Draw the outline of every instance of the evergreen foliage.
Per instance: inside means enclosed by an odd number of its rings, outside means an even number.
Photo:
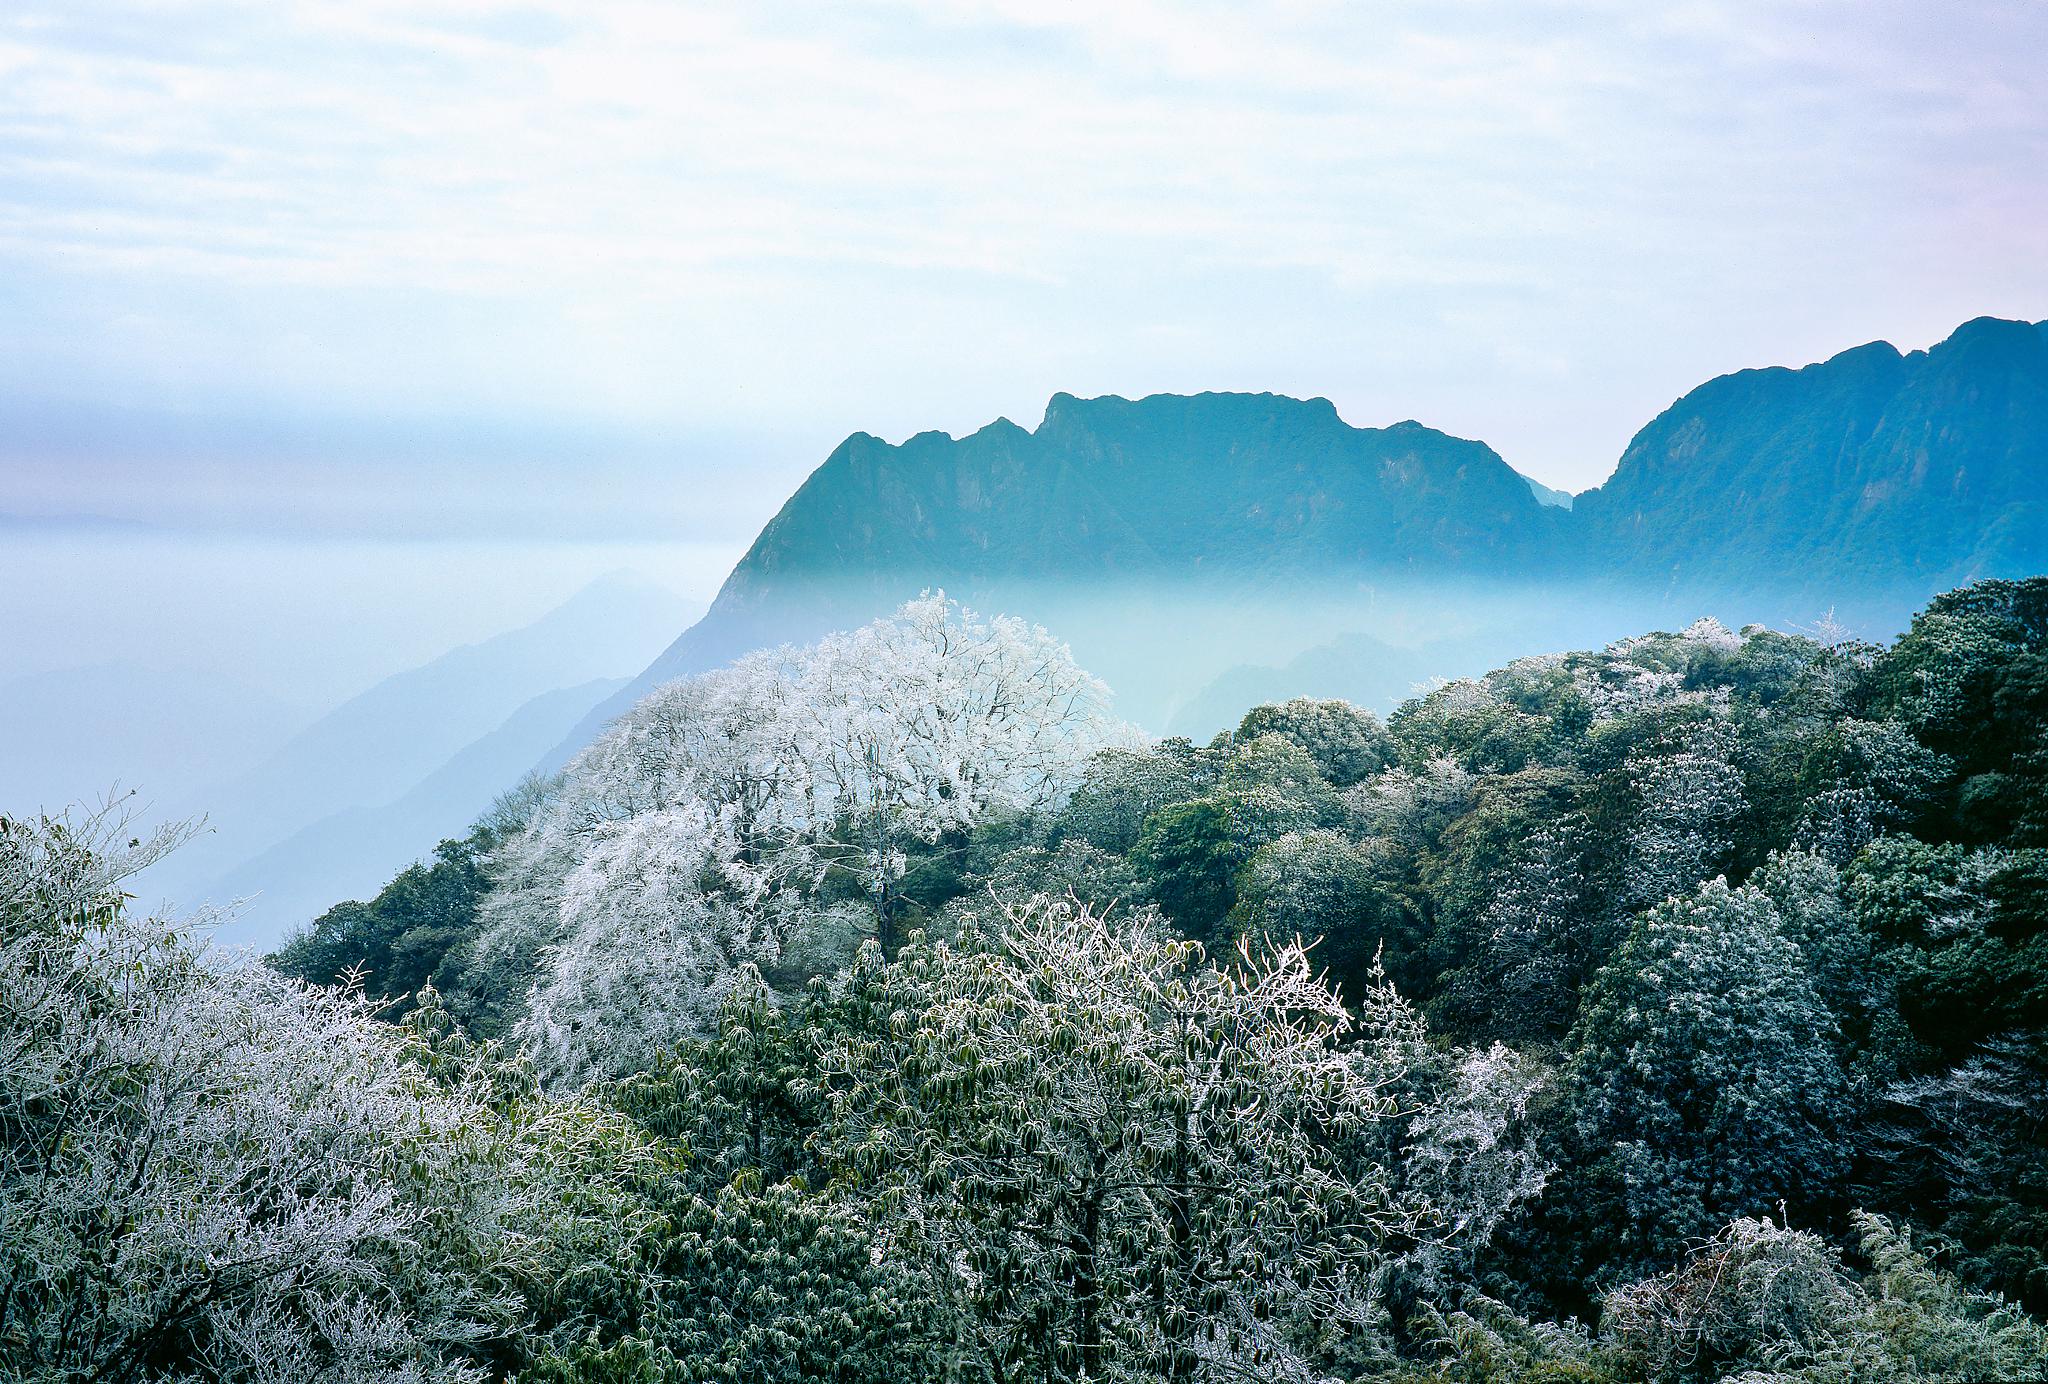
[[[1713,624],[1518,663],[1419,695],[1384,722],[1329,702],[1266,707],[1210,745],[1139,743],[1051,636],[930,598],[871,628],[662,689],[571,765],[363,904],[338,906],[263,968],[212,952],[182,924],[132,915],[117,880],[167,841],[127,843],[112,818],[0,824],[0,1359],[21,1378],[699,1381],[1712,1380],[2037,1379],[2048,1361],[2048,841],[2042,835],[2048,580],[1984,583],[1937,599],[1891,649]]]

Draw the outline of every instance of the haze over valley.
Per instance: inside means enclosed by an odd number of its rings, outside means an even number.
[[[2039,1384],[2048,1378],[2048,183],[2048,7],[1566,0],[1535,5],[959,0],[17,0],[0,15],[0,1384]]]

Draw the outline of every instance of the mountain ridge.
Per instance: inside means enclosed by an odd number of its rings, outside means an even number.
[[[893,444],[861,431],[841,442],[768,522],[724,583],[706,616],[566,740],[551,762],[558,763],[602,724],[660,681],[721,664],[752,648],[812,638],[840,624],[859,623],[926,587],[943,587],[985,601],[993,587],[1050,580],[1272,582],[1304,567],[1358,577],[1445,571],[1493,576],[1548,559],[1547,531],[1561,510],[1539,503],[1525,479],[1486,445],[1406,420],[1381,429],[1345,423],[1329,399],[1298,400],[1274,393],[1209,393],[1142,397],[1053,395],[1036,430],[1000,418],[960,438],[930,430]]]
[[[2041,466],[2048,443],[2048,325],[1980,316],[1927,350],[1904,353],[1886,342],[1869,342],[1803,368],[1773,367],[1731,372],[1689,391],[1637,433],[1606,483],[1579,496],[1575,507],[1600,555],[1628,570],[1689,565],[1688,576],[1736,576],[1772,558],[1846,580],[1897,579],[1954,583],[2048,563],[2048,518]],[[2033,533],[2009,535],[2004,552],[1962,539],[1990,528],[2014,505],[2031,506]],[[1714,497],[1743,514],[1739,534],[1715,533]]]
[[[214,897],[207,887],[303,830],[340,811],[389,803],[541,695],[640,666],[687,603],[655,583],[615,576],[597,579],[528,624],[458,647],[382,680],[300,728],[255,764],[211,785],[192,785],[164,802],[166,815],[207,816],[209,831],[140,877],[145,889],[177,897]]]
[[[1288,606],[1303,587],[1323,593],[1338,621],[1348,593],[1371,605],[1389,591],[1473,584],[1528,604],[1499,621],[1516,632],[1578,600],[1615,600],[1648,620],[1668,606],[1719,607],[1731,620],[1811,618],[1846,599],[1872,625],[1896,618],[1936,590],[1981,576],[2048,571],[2048,324],[1976,317],[1926,351],[1870,342],[1805,366],[1730,371],[1688,391],[1638,431],[1604,484],[1557,504],[1485,444],[1406,420],[1379,429],[1348,424],[1328,398],[1224,392],[1139,397],[1052,395],[1035,430],[1001,417],[962,437],[926,430],[895,444],[859,431],[834,448],[765,526],[727,578],[708,612],[564,741],[546,763],[556,764],[654,685],[758,649],[867,620],[927,587],[1046,621],[1061,602],[1043,584],[1128,593],[1127,613],[1152,609],[1145,583],[1202,584]]]
[[[339,898],[364,895],[443,838],[458,836],[502,794],[511,790],[535,759],[589,708],[628,680],[613,676],[538,694],[388,802],[350,805],[301,828],[232,868],[202,891],[215,900],[242,900],[235,917],[220,930],[224,940],[278,935],[314,917]]]

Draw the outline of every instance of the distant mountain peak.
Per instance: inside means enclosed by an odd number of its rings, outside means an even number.
[[[1388,582],[1481,579],[1505,591],[1571,580],[1660,593],[1773,585],[1817,610],[1854,590],[1885,588],[1925,595],[1975,576],[2048,571],[2048,327],[1979,317],[1925,352],[1874,341],[1801,368],[1772,367],[1725,374],[1688,392],[1636,434],[1606,484],[1575,497],[1528,480],[1482,442],[1457,438],[1410,418],[1380,429],[1349,425],[1329,399],[1246,392],[1050,397],[1034,430],[1001,418],[962,438],[924,431],[895,446],[862,431],[847,438],[785,504],[734,569],[713,608],[579,734],[664,679],[718,665],[748,650],[871,619],[922,587],[941,586],[971,600],[1145,584],[1268,593],[1320,585],[1370,601]]]
[[[1574,498],[1572,492],[1547,486],[1531,477],[1523,475],[1522,478],[1539,504],[1568,511],[1573,508]]]
[[[2016,364],[2033,365],[2048,359],[2048,342],[2038,324],[1986,316],[1973,319],[1961,325],[1947,338],[1926,352],[1930,360],[1944,362],[1966,355],[1980,362],[1990,359]]]
[[[1661,574],[1664,579],[1800,582],[1812,587],[1893,584],[1927,594],[1981,575],[2028,575],[2048,566],[2048,338],[2032,323],[1985,317],[1966,322],[1933,348],[1903,355],[1887,342],[1873,342],[1800,369],[1749,370],[1719,377],[1686,394],[1635,436],[1608,482],[1578,499],[1583,540],[1599,560],[1624,572]]]

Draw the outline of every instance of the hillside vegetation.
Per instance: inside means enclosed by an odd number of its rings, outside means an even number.
[[[1982,582],[1935,599],[1891,647],[1703,622],[1438,686],[1382,720],[1339,701],[1270,704],[1206,745],[1138,736],[1052,635],[928,595],[884,621],[657,688],[552,778],[533,782],[369,901],[337,905],[263,965],[210,950],[182,925],[129,911],[118,880],[171,841],[132,841],[108,814],[3,823],[0,865],[0,1354],[25,1378],[994,1381],[2036,1379],[2048,1364],[2048,611],[2048,580]]]

